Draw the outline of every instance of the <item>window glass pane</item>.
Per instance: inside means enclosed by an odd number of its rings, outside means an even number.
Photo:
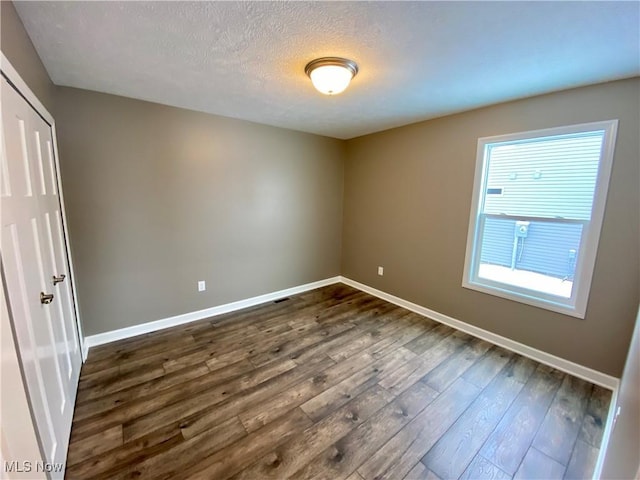
[[[585,316],[612,162],[618,120],[597,122],[479,138],[474,191],[464,268],[463,287],[580,318]]]
[[[571,298],[576,265],[580,251],[580,245],[584,227],[583,222],[533,221],[521,221],[482,215],[480,221],[480,259],[478,267],[478,277],[559,297]]]
[[[486,186],[481,203],[481,211],[485,213],[590,220],[604,134],[604,130],[578,134],[493,144],[487,145],[487,155]]]

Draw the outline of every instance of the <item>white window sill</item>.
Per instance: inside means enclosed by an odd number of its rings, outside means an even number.
[[[531,290],[527,292],[525,289],[520,289],[486,279],[479,279],[475,281],[463,281],[462,287],[520,303],[582,319],[585,317],[585,312],[567,304],[559,303],[563,300],[559,297],[557,303],[551,298],[544,300],[539,297],[544,294]]]

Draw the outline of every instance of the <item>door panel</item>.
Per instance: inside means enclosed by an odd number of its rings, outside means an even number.
[[[2,197],[2,260],[19,352],[23,365],[27,387],[46,461],[54,463],[65,462],[81,359],[61,215],[51,128],[3,77],[2,83],[2,159],[0,189]],[[41,303],[40,292],[54,295],[52,303]],[[54,276],[62,281],[54,283]]]
[[[66,266],[66,252],[64,246],[64,238],[62,230],[57,228],[54,236],[54,217],[60,219],[59,200],[57,193],[55,172],[52,153],[51,128],[44,121],[40,121],[34,128],[34,149],[38,155],[32,157],[37,164],[37,171],[41,177],[38,199],[39,210],[43,215],[41,224],[43,244],[41,249],[43,258],[41,263],[48,268],[48,272],[52,272],[45,280],[45,286],[55,295],[54,302],[50,305],[51,327],[50,336],[56,347],[56,360],[61,382],[67,382],[72,378],[76,368],[79,369],[79,364],[74,365],[72,354],[74,350],[79,354],[79,348],[75,328],[69,328],[69,322],[64,322],[65,318],[74,319],[74,310],[67,308],[72,298],[69,287],[68,272]],[[64,275],[64,280],[54,285],[52,277]],[[63,403],[62,410],[67,407]]]
[[[59,339],[56,340],[58,345],[58,354],[60,358],[61,367],[67,379],[72,375],[73,369],[71,354],[73,350],[69,344],[70,335],[66,327],[65,322],[60,322],[61,330],[59,333]],[[45,215],[45,223],[47,243],[47,252],[54,272],[61,272],[65,271],[62,267],[62,265],[57,257],[55,249],[54,233],[51,216],[48,212]],[[53,289],[54,293],[58,295],[59,302],[54,302],[57,316],[62,319],[65,318],[65,301],[63,297],[63,291],[64,287],[60,288],[56,285]],[[56,210],[54,214],[59,214]]]
[[[55,430],[49,405],[48,397],[54,397],[46,390],[45,379],[47,372],[42,368],[46,361],[46,349],[39,340],[34,325],[44,325],[46,320],[43,309],[33,301],[32,289],[27,286],[31,283],[39,286],[32,237],[29,231],[30,221],[19,224],[6,224],[3,217],[2,242],[2,254],[8,293],[10,299],[19,351],[23,364],[24,372],[29,388],[29,393],[45,456],[56,459],[58,452]],[[27,318],[31,321],[23,321]]]

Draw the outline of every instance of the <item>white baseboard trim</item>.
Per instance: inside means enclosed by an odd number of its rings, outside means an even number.
[[[286,289],[214,307],[141,324],[85,337],[84,344],[87,354],[91,347],[97,346],[132,337],[200,320],[235,311],[300,293],[340,282],[342,277],[334,277]]]
[[[578,364],[534,348],[467,323],[395,296],[345,277],[340,277],[343,283],[419,314],[504,348],[539,362],[616,392],[619,384],[619,379],[609,375]]]

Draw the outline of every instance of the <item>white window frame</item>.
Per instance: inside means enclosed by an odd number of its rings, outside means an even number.
[[[604,213],[613,159],[618,120],[609,120],[487,137],[478,138],[475,173],[462,287],[579,318],[585,317]],[[567,299],[545,294],[537,291],[489,280],[478,276],[481,240],[480,236],[481,218],[480,211],[481,199],[486,188],[487,176],[486,162],[490,144],[594,131],[604,130],[602,150],[594,195],[591,220],[585,223],[578,258],[576,264],[571,298]],[[521,216],[517,220],[536,220],[535,217]]]

